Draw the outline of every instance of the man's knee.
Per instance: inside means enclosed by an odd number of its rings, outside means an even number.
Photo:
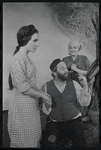
[[[57,136],[53,134],[49,134],[51,135],[43,135],[41,140],[41,144],[40,142],[42,148],[46,148],[44,147],[49,148],[55,147],[54,148],[56,147]]]
[[[42,136],[41,143],[40,141],[41,147],[45,148],[43,147],[56,147],[56,143],[57,139],[58,131],[55,124],[51,122],[47,123],[47,124],[44,131],[42,132]]]

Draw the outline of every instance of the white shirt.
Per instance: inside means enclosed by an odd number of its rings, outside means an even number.
[[[77,99],[79,102],[81,106],[88,106],[90,104],[91,98],[90,92],[88,92],[88,93],[84,91],[84,90],[79,83],[73,80],[74,85],[76,92]],[[48,115],[51,111],[52,110],[51,105],[47,110],[45,103],[43,103],[43,106],[42,111]],[[63,84],[63,86],[61,86],[61,87],[56,84],[55,83],[54,81],[55,86],[59,89],[58,90],[62,93],[64,91],[66,84],[67,83]],[[43,85],[42,90],[45,92],[47,92],[47,83]],[[73,119],[77,118],[83,114],[80,113],[75,117]],[[55,121],[54,119],[53,121]]]

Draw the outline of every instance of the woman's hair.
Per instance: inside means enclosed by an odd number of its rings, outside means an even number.
[[[68,48],[71,47],[69,46],[73,44],[71,43],[74,43],[78,46],[79,52],[82,47],[82,44],[80,42],[76,41],[72,41],[68,44]]]
[[[18,31],[17,34],[17,38],[18,46],[16,46],[16,48],[13,54],[14,55],[19,51],[20,47],[27,45],[28,42],[30,41],[33,34],[38,33],[38,31],[35,27],[34,25],[30,24],[31,25],[21,27]],[[9,85],[9,89],[12,90],[13,88],[12,80],[11,75],[10,73],[9,76],[8,81]]]

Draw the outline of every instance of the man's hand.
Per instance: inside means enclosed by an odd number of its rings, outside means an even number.
[[[78,78],[80,81],[86,92],[88,92],[88,86],[86,77],[80,74],[79,74]]]
[[[79,74],[78,78],[80,81],[84,80],[82,81],[87,81],[85,76],[84,76],[80,74]]]

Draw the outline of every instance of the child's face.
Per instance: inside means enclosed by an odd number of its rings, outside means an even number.
[[[71,43],[69,46],[68,53],[69,55],[74,56],[78,54],[79,50],[78,45],[75,43]]]

